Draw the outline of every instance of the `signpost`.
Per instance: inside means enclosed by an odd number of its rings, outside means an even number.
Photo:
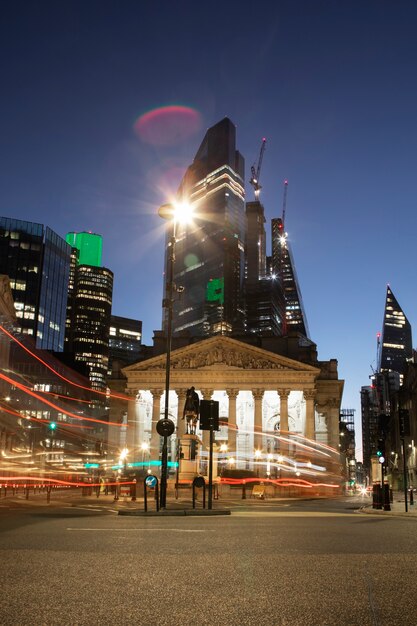
[[[212,509],[212,498],[213,486],[212,482],[213,474],[213,454],[214,434],[214,430],[219,430],[219,402],[214,400],[200,400],[200,426],[201,430],[209,430],[210,434],[209,455],[209,460],[208,475],[209,479],[208,500],[208,509]]]

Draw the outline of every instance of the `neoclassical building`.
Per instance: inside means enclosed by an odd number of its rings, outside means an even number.
[[[229,454],[235,455],[238,466],[247,467],[247,460],[253,458],[254,451],[274,452],[279,450],[279,435],[296,434],[339,450],[339,414],[344,381],[338,379],[337,360],[322,362],[313,359],[313,364],[298,360],[225,336],[215,336],[172,350],[171,355],[169,413],[178,428],[171,439],[173,455],[176,437],[181,437],[185,431],[185,423],[182,417],[187,388],[193,385],[201,398],[218,400],[221,429],[216,434],[216,443],[227,443]],[[125,392],[129,395],[128,403],[121,401],[112,407],[112,419],[123,419],[126,425],[124,442],[119,440],[119,445],[126,445],[130,452],[130,460],[140,460],[141,450],[148,445],[151,459],[159,459],[160,439],[154,426],[163,415],[165,399],[166,354],[162,353],[124,368],[122,372],[126,378]],[[116,447],[120,429],[110,429],[109,443]],[[204,443],[208,445],[208,433],[199,433]]]

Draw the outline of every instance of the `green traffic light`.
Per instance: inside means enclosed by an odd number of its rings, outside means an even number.
[[[48,428],[51,430],[56,430],[57,428],[57,424],[55,422],[51,422],[50,424],[49,422]]]
[[[381,457],[382,455],[382,453],[379,449],[376,454],[377,454],[378,457]]]

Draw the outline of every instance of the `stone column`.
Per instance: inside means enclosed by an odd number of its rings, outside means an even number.
[[[304,397],[306,401],[306,412],[305,433],[305,437],[315,440],[315,405],[314,401],[316,394],[316,390],[314,389],[303,390]]]
[[[280,435],[287,439],[288,437],[289,426],[288,413],[288,398],[291,391],[290,389],[278,389],[278,393],[280,398]],[[279,444],[280,446],[280,453],[287,457],[289,450],[289,442],[281,440]]]
[[[210,432],[208,431],[203,431],[203,436],[202,438],[204,446],[207,450],[209,449],[210,441]],[[213,389],[201,389],[201,392],[203,396],[203,399],[208,400],[210,400],[213,394]]]
[[[289,431],[288,410],[288,398],[292,390],[286,389],[278,389],[278,393],[280,398],[280,430],[286,437],[286,433]]]
[[[150,447],[149,453],[152,460],[159,460],[160,456],[159,452],[160,450],[160,436],[156,430],[156,425],[160,418],[161,408],[160,403],[163,390],[159,389],[150,389],[153,397],[152,416],[151,436]]]
[[[126,392],[129,397],[127,408],[127,424],[126,443],[126,447],[129,451],[128,462],[133,462],[137,452],[138,441],[137,438],[137,425],[136,404],[137,392],[130,389]]]
[[[339,424],[340,404],[337,398],[329,398],[327,404],[326,419],[328,434],[328,443],[330,446],[338,451],[340,450],[339,445]]]
[[[264,393],[264,389],[253,389],[252,392],[254,399],[254,439],[254,446],[255,450],[257,449],[262,450],[263,446],[263,436],[262,403]]]
[[[176,433],[178,439],[182,437],[185,433],[186,429],[186,421],[183,417],[183,411],[186,397],[187,389],[185,388],[177,389],[178,401],[177,424],[177,429]]]
[[[236,406],[236,402],[239,389],[228,388],[226,391],[228,395],[229,400],[228,419],[228,456],[236,456],[237,450],[237,427]]]

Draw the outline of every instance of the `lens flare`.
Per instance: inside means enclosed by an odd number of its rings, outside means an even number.
[[[200,113],[196,110],[190,107],[177,105],[171,105],[154,109],[140,116],[134,124],[134,130],[141,140],[149,144],[157,146],[171,146],[184,141],[196,133],[201,129],[202,121]]]

